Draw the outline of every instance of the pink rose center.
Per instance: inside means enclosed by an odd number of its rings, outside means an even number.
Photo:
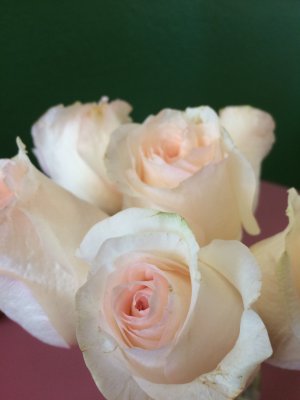
[[[145,310],[149,308],[149,304],[148,299],[144,296],[142,296],[138,298],[138,301],[137,299],[135,303],[135,307],[138,311],[142,311]]]
[[[173,142],[168,142],[165,147],[165,153],[168,159],[173,159],[179,156],[180,152],[180,147],[179,143]]]
[[[168,281],[167,277],[170,272],[165,272],[153,264],[146,262],[136,262],[127,267],[121,268],[110,275],[105,296],[104,307],[103,311],[110,324],[122,341],[129,347],[135,347],[147,349],[154,349],[159,348],[167,344],[174,336],[179,326],[183,323],[182,315],[185,316],[189,305],[190,298],[185,294],[181,304],[177,302],[177,298],[173,285]],[[178,278],[184,282],[177,287],[183,286],[187,288],[188,293],[190,293],[190,284],[189,277],[175,270],[171,275],[175,283]],[[175,308],[179,305],[178,309]]]
[[[221,161],[223,157],[218,138],[219,136],[218,126],[214,125],[196,124],[192,122],[185,122],[185,125],[179,126],[172,124],[155,127],[153,123],[146,130],[141,146],[141,157],[138,170],[140,177],[143,182],[155,187],[166,188],[175,188],[182,182],[195,174],[209,164]],[[207,134],[206,130],[208,131],[212,130],[214,134]]]

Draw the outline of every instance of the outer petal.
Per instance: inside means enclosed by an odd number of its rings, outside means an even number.
[[[19,278],[15,279],[1,272],[0,275],[0,290],[1,294],[0,299],[0,309],[3,310],[8,317],[16,321],[27,331],[40,340],[49,344],[60,347],[68,347],[68,343],[64,339],[57,331],[54,327],[48,316],[37,300],[39,295],[41,296],[44,294],[40,293],[35,297],[30,287],[27,283],[23,283]]]
[[[300,198],[295,190],[291,189],[289,192],[289,203],[287,211],[289,218],[289,225],[285,230],[252,246],[251,249],[258,261],[261,267],[263,275],[263,280],[262,293],[255,307],[263,319],[269,332],[272,345],[274,349],[274,354],[270,361],[274,365],[290,369],[300,369],[300,285],[299,281],[300,277],[300,262],[299,264],[300,254],[299,248],[300,240]]]
[[[78,255],[92,264],[96,259],[98,252],[106,240],[116,237],[133,234],[137,235],[144,232],[164,232],[175,233],[189,243],[191,253],[196,253],[199,247],[192,233],[183,218],[177,215],[162,212],[155,210],[147,209],[131,208],[123,211],[99,223],[94,225],[86,235],[81,243]],[[97,268],[97,261],[94,268]]]
[[[135,379],[141,388],[152,398],[156,400],[181,400],[183,397],[191,400],[205,400],[209,399],[216,400],[227,400],[236,398],[248,383],[248,381],[259,364],[271,355],[272,351],[266,329],[261,320],[255,312],[249,310],[244,312],[241,321],[239,338],[230,353],[223,359],[216,369],[209,373],[203,375],[189,383],[181,384],[155,384],[144,379],[135,377]]]
[[[260,295],[261,287],[261,274],[257,263],[247,247],[241,243],[236,241],[229,241],[215,240],[201,250],[201,261],[209,266],[227,279],[237,290],[241,294],[245,310],[246,309],[250,308]]]
[[[256,176],[258,180],[260,175],[261,162],[269,152],[275,140],[274,134],[275,124],[271,115],[259,109],[248,106],[230,106],[220,110],[220,122],[226,129],[239,149],[246,157],[250,162],[255,171]]]
[[[88,269],[86,264],[75,257],[75,251],[85,233],[92,224],[104,218],[105,214],[99,210],[80,200],[55,184],[34,168],[21,148],[20,153],[15,159],[2,162],[1,177],[2,184],[6,186],[12,195],[10,202],[5,204],[0,211],[0,274],[2,283],[6,288],[0,292],[0,303],[2,308],[10,317],[29,329],[32,334],[51,344],[59,344],[59,339],[51,339],[51,335],[45,331],[45,337],[42,331],[34,321],[35,317],[29,315],[30,310],[24,301],[23,314],[16,304],[20,305],[20,296],[14,297],[16,293],[15,287],[19,286],[31,305],[40,316],[44,312],[44,322],[47,318],[60,340],[60,344],[75,342],[75,327],[74,298],[77,290],[85,281]],[[25,319],[32,319],[32,323],[24,323]]]
[[[32,134],[35,146],[34,151],[43,170],[56,182],[79,197],[92,203],[111,214],[120,208],[121,196],[109,180],[103,162],[104,154],[109,141],[111,132],[125,122],[131,121],[127,114],[132,110],[128,103],[120,101],[110,103],[104,98],[98,103],[89,103],[85,104],[77,103],[67,107],[60,105],[50,109],[32,126]]]
[[[182,330],[178,335],[177,341],[174,347],[168,356],[164,368],[164,372],[168,383],[183,383],[190,382],[202,375],[214,370],[222,359],[230,352],[236,341],[239,333],[240,321],[243,310],[243,306],[238,292],[233,289],[230,283],[212,269],[201,263],[200,260],[199,266],[201,273],[201,277],[200,288],[197,294],[196,301],[189,318]],[[222,335],[217,333],[222,329]],[[197,338],[197,340],[191,340],[191,338]],[[214,336],[211,332],[215,332]]]

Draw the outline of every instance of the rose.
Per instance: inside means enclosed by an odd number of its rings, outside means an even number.
[[[87,281],[78,292],[76,298],[78,321],[77,337],[87,365],[98,387],[108,399],[138,400],[155,399],[228,399],[238,395],[248,382],[259,363],[272,354],[266,330],[257,314],[249,308],[257,298],[260,290],[260,272],[254,258],[246,247],[239,242],[218,240],[200,249],[191,231],[183,219],[177,215],[145,209],[127,209],[95,225],[86,235],[80,247],[80,254],[92,267]]]
[[[269,152],[275,140],[274,133],[275,123],[271,115],[264,111],[250,106],[228,106],[219,112],[221,125],[224,126],[229,133],[239,150],[244,154],[251,164],[255,171],[257,179],[259,179],[262,159],[263,160]]]
[[[103,158],[112,131],[123,123],[131,121],[128,115],[132,109],[128,103],[118,100],[108,103],[107,98],[102,98],[99,103],[92,103],[82,104],[78,102],[68,107],[60,105],[50,109],[32,126],[32,134],[35,146],[34,151],[42,168],[53,180],[79,197],[99,207],[108,213],[114,213],[120,209],[121,197],[119,193],[107,176]]]
[[[75,294],[78,288],[85,282],[89,266],[75,257],[75,251],[87,230],[96,222],[104,218],[105,214],[98,209],[79,199],[51,181],[37,170],[29,161],[20,143],[19,155],[12,159],[0,160],[0,309],[38,339],[50,344],[60,346],[67,346],[76,341],[75,330]]]
[[[289,218],[289,224],[283,231],[258,243],[250,248],[257,259],[261,267],[263,280],[262,293],[260,298],[256,305],[257,310],[263,319],[268,329],[274,352],[273,357],[268,361],[272,364],[281,367],[291,369],[300,369],[300,197],[294,189],[290,189],[289,192],[287,213]]]
[[[186,219],[201,244],[205,244],[216,238],[229,239],[240,239],[242,223],[249,233],[256,234],[259,230],[253,212],[258,185],[253,168],[236,147],[225,130],[221,128],[218,117],[214,111],[208,107],[187,108],[184,112],[173,110],[163,110],[156,116],[151,116],[142,124],[126,124],[116,130],[113,134],[107,151],[106,162],[109,175],[123,193],[123,208],[134,206],[155,208],[164,211],[176,212]]]

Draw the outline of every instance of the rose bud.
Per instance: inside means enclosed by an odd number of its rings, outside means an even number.
[[[121,206],[121,196],[117,189],[109,180],[104,163],[104,156],[112,131],[122,124],[131,120],[128,115],[132,107],[126,102],[118,100],[109,103],[107,98],[103,98],[97,103],[90,103],[82,104],[78,102],[66,107],[59,105],[48,110],[32,127],[32,134],[35,146],[34,152],[44,172],[57,183],[77,196],[99,207],[107,213],[112,214],[119,210]]]

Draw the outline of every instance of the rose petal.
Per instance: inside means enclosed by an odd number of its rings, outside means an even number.
[[[274,134],[275,124],[271,115],[261,110],[248,106],[233,106],[229,107],[226,107],[220,111],[220,121],[229,133],[237,147],[246,157],[254,169],[257,178],[259,180],[261,163],[269,152],[275,140]]]
[[[215,240],[208,245],[202,248],[201,255],[201,260],[227,279],[238,291],[241,294],[245,310],[248,309],[259,297],[261,289],[261,278],[262,280],[260,269],[255,259],[248,248],[240,242],[234,241],[229,241]]]
[[[169,399],[180,400],[183,398],[187,398],[191,400],[204,400],[208,399],[219,400],[227,400],[229,397],[236,398],[245,387],[249,376],[255,370],[256,366],[266,358],[271,355],[272,351],[268,338],[267,331],[261,320],[255,312],[248,310],[243,313],[240,328],[240,333],[236,343],[233,348],[220,364],[217,369],[190,382],[182,384],[157,384],[136,376],[133,377],[140,387],[152,398],[156,400],[162,400]]]

